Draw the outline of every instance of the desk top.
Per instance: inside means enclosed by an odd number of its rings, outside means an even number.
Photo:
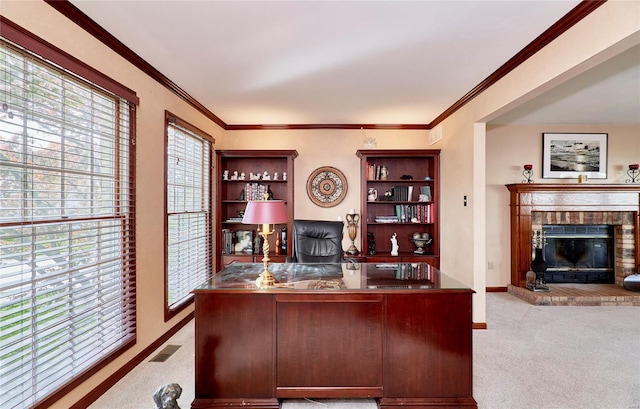
[[[409,290],[413,291],[454,290],[472,290],[429,264],[421,263],[271,263],[268,268],[277,280],[277,285],[258,291],[344,291]],[[255,280],[263,270],[263,263],[233,263],[194,290],[195,293],[219,290],[258,290]]]

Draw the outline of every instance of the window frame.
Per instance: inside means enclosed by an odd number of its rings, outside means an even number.
[[[128,104],[120,109],[127,111],[128,128],[127,133],[128,143],[126,149],[126,179],[128,184],[127,195],[127,209],[123,217],[127,224],[126,229],[127,234],[120,236],[123,244],[120,251],[120,279],[126,278],[128,285],[118,291],[121,300],[128,300],[126,306],[126,321],[130,326],[130,330],[124,332],[120,344],[106,353],[91,355],[91,362],[83,369],[65,378],[61,383],[30,403],[34,409],[49,407],[136,344],[137,333],[136,282],[135,241],[135,167],[136,105],[140,102],[135,92],[28,31],[0,15],[0,37],[13,44],[31,59],[73,78],[80,83],[89,84],[92,89],[112,94],[116,104]],[[118,108],[114,124],[115,128],[120,135],[120,116],[123,112]],[[18,221],[13,225],[32,225],[33,223],[26,221]],[[52,218],[63,222],[68,221],[63,217]],[[115,156],[125,153],[125,149],[116,149],[119,153]],[[120,194],[120,189],[114,186],[114,194]],[[121,322],[125,315],[119,315]],[[7,227],[10,222],[2,224]],[[33,392],[34,397],[39,392]],[[125,298],[122,293],[128,294]]]
[[[169,128],[170,124],[174,124],[187,130],[193,133],[207,143],[209,143],[208,161],[209,165],[208,186],[203,188],[207,190],[208,202],[208,219],[206,227],[208,231],[208,242],[206,245],[209,258],[209,270],[208,275],[212,276],[214,272],[213,248],[214,244],[213,231],[213,225],[214,211],[213,202],[214,182],[213,175],[215,152],[214,150],[215,138],[168,111],[165,111],[164,134],[165,161],[164,184],[165,188],[164,201],[164,242],[165,246],[164,269],[164,310],[165,322],[174,317],[186,308],[192,304],[194,299],[193,294],[184,297],[173,305],[169,305],[169,290],[170,285],[169,272],[169,219],[168,192],[169,182],[168,178],[169,142]]]

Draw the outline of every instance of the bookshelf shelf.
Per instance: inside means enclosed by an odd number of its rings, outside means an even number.
[[[440,150],[375,150],[360,150],[356,153],[361,161],[361,216],[366,230],[362,232],[363,242],[363,254],[368,262],[414,262],[425,261],[439,268],[440,244],[439,219],[439,168]],[[414,233],[427,233],[432,240],[425,248],[425,254],[413,254],[416,247],[411,240]],[[400,250],[398,256],[391,256],[391,237],[395,232]],[[371,254],[368,232],[374,235],[375,253]],[[369,200],[373,193],[375,200]]]
[[[253,232],[251,238],[255,241],[257,226],[242,224],[242,214],[247,205],[247,199],[254,200],[262,199],[262,193],[268,189],[276,200],[284,200],[289,214],[289,223],[275,226],[276,232],[280,233],[284,227],[290,233],[294,216],[293,196],[294,176],[293,160],[299,155],[296,150],[218,150],[216,154],[217,163],[216,206],[217,229],[216,238],[216,267],[218,271],[234,261],[249,262],[261,262],[263,255],[261,251],[255,251],[256,246],[242,245],[237,246],[239,237],[249,242],[247,231]],[[289,240],[286,241],[285,246],[276,253],[276,233],[269,236],[270,253],[269,257],[272,261],[282,262],[291,251]],[[240,175],[245,172],[245,179],[224,179],[225,170],[228,178],[236,172]],[[262,175],[265,171],[271,179],[250,179],[251,173]],[[277,171],[278,180],[272,179]]]

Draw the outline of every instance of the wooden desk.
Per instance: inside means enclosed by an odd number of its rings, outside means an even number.
[[[259,263],[235,263],[218,273],[212,280],[195,290],[195,398],[191,408],[252,407],[276,409],[283,398],[377,398],[381,408],[408,406],[415,408],[477,408],[472,395],[472,332],[471,299],[473,291],[456,282],[427,264],[274,264],[269,267],[281,284],[272,289],[256,289],[254,281],[263,266]]]

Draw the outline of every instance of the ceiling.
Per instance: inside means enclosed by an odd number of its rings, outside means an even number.
[[[429,124],[577,5],[579,1],[266,1],[90,1],[70,0],[74,5],[228,125],[325,124]],[[640,123],[640,47],[631,51],[593,69],[492,122],[500,123]]]

